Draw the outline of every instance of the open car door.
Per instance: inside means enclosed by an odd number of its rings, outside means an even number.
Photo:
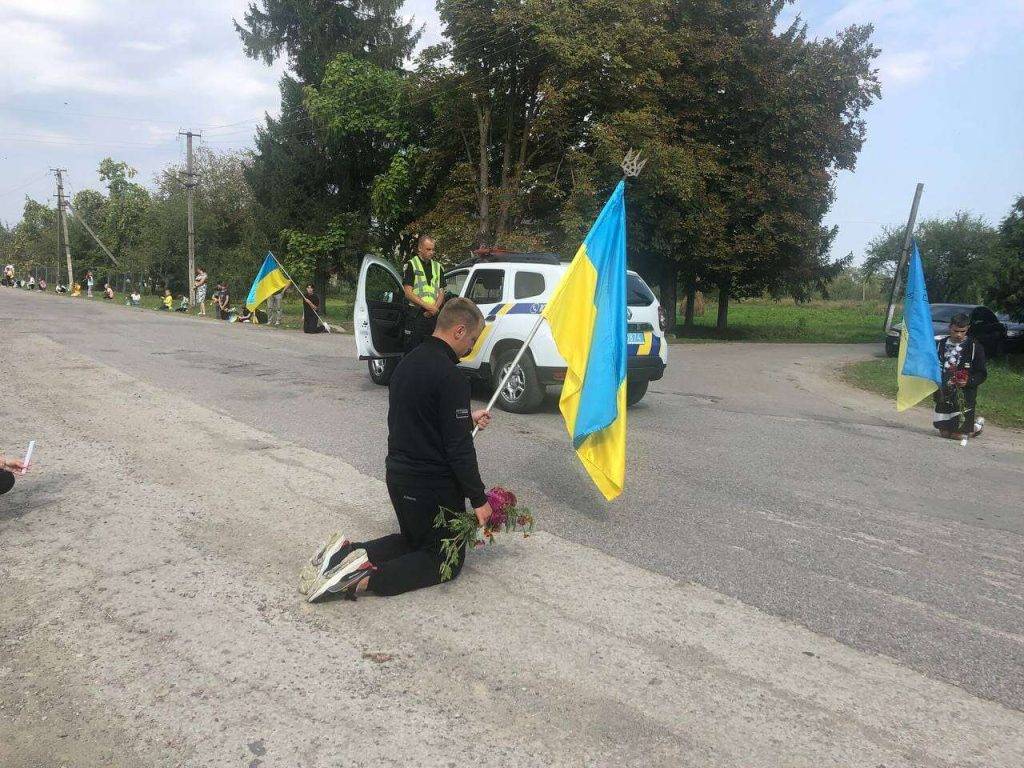
[[[365,359],[401,356],[404,345],[404,331],[407,308],[400,274],[390,263],[382,259],[369,255],[364,258],[360,269],[354,311],[354,331],[359,358]]]

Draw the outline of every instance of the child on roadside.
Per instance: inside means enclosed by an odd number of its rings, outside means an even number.
[[[937,347],[939,360],[942,370],[943,386],[934,394],[935,408],[933,424],[944,438],[960,439],[981,435],[985,419],[976,416],[977,388],[987,379],[987,368],[984,349],[976,340],[968,337],[970,322],[968,315],[960,312],[951,318],[948,337],[939,341]]]
[[[178,312],[187,313],[189,310],[189,301],[187,296],[181,295],[179,304],[175,311]]]
[[[171,311],[173,306],[173,295],[169,289],[165,289],[161,305],[158,309],[162,311]]]

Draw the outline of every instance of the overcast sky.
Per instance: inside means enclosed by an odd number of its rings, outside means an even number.
[[[50,167],[67,167],[71,191],[99,184],[94,169],[106,155],[130,162],[147,184],[159,168],[185,156],[179,130],[203,131],[203,141],[216,150],[246,148],[264,112],[277,113],[279,66],[271,68],[245,57],[231,21],[241,17],[249,0],[0,0],[0,220],[18,221],[26,193],[39,200],[55,193]],[[814,35],[828,35],[852,23],[875,23],[877,43],[882,49],[883,99],[868,112],[868,138],[855,172],[842,174],[830,220],[841,228],[832,253],[861,257],[865,245],[884,223],[905,222],[916,181],[925,182],[921,216],[947,215],[960,208],[984,215],[994,224],[1006,214],[1014,197],[1024,192],[1024,0],[979,0],[972,2],[937,0],[800,0],[786,14],[801,13]],[[404,10],[426,24],[425,42],[435,42],[440,32],[432,0],[410,0]]]

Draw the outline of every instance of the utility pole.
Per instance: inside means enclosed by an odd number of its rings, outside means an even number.
[[[66,169],[58,168],[51,169],[56,174],[57,182],[57,188],[58,208],[60,229],[63,234],[64,245],[67,265],[68,277],[68,292],[72,290],[74,283],[72,260],[68,235],[68,231],[65,210],[65,203],[63,187],[63,179],[62,174],[66,172]]]
[[[891,329],[903,271],[908,258],[919,206],[924,186],[922,182],[916,185],[915,193],[903,243],[892,284],[884,329],[884,333],[888,334]]]
[[[178,133],[187,137],[187,165],[186,172],[187,180],[185,184],[187,192],[187,220],[188,242],[188,270],[187,281],[189,293],[189,306],[193,307],[195,303],[195,242],[193,196],[196,185],[195,176],[193,169],[193,137],[202,135],[187,131]]]

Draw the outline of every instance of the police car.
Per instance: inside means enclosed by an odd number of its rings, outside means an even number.
[[[461,295],[477,303],[487,322],[474,348],[459,364],[468,374],[497,387],[569,265],[553,254],[523,253],[502,253],[461,264],[445,272],[448,295]],[[367,255],[361,265],[354,311],[354,330],[359,359],[367,360],[371,380],[385,386],[402,354],[407,305],[399,272],[389,261]],[[655,295],[639,275],[629,270],[627,283],[628,351],[627,404],[636,405],[646,394],[649,382],[662,379],[667,362],[665,316]],[[564,383],[567,367],[555,345],[549,327],[544,322],[496,400],[504,410],[519,413],[535,412],[543,401],[547,387]]]

